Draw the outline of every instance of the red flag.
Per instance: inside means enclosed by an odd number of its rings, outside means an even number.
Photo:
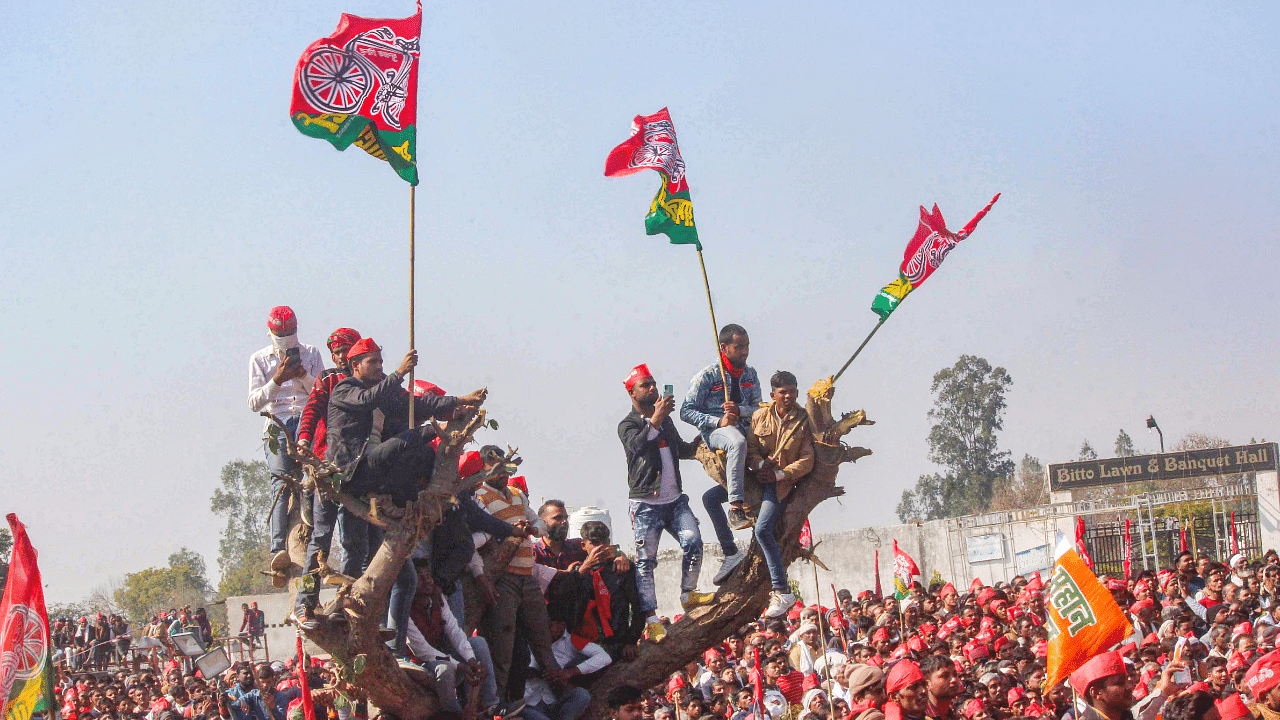
[[[1187,537],[1187,529],[1186,524],[1182,524],[1180,531],[1180,552],[1185,552],[1188,550]]]
[[[1126,519],[1124,526],[1124,555],[1123,566],[1124,578],[1126,581],[1131,578],[1132,560],[1133,549],[1130,528],[1132,520]]]
[[[8,720],[28,720],[33,714],[56,715],[58,705],[54,695],[53,669],[50,654],[48,619],[36,555],[24,527],[15,514],[7,514],[7,519],[14,540],[6,585],[0,604],[0,716]]]
[[[799,542],[802,548],[808,550],[813,549],[813,542],[810,524],[808,519],[806,519],[799,537]]]
[[[694,221],[690,192],[686,176],[686,167],[680,153],[673,123],[666,107],[649,116],[635,116],[632,125],[632,135],[613,149],[606,158],[605,177],[621,177],[652,168],[662,176],[662,183],[645,219],[646,234],[666,234],[672,244],[691,244],[702,250]]]
[[[1092,571],[1094,566],[1093,562],[1085,547],[1084,537],[1085,535],[1085,523],[1082,516],[1077,516],[1075,545],[1078,553],[1088,568]]]
[[[875,570],[874,577],[874,590],[877,600],[883,599],[882,589],[878,561],[878,549],[876,549],[874,556],[874,566]]]
[[[316,720],[313,702],[310,691],[309,686],[307,659],[304,652],[302,637],[300,633],[296,635],[296,645],[297,649],[298,665],[300,673],[300,681],[301,699],[305,720]]]
[[[416,114],[418,67],[422,12],[420,2],[415,16],[401,19],[368,19],[344,13],[334,33],[311,44],[302,54],[295,69],[290,116],[297,129],[306,135],[327,140],[341,151],[354,144],[379,159],[387,161],[401,177],[414,186],[418,181],[416,166]]]
[[[1230,515],[1231,523],[1231,552],[1234,554],[1238,552],[1237,532],[1235,518],[1235,513],[1233,510]]]

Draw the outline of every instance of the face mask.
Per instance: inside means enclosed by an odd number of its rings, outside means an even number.
[[[569,529],[567,524],[561,524],[548,528],[548,534],[550,538],[556,541],[563,541],[567,539]]]
[[[300,346],[299,345],[296,333],[294,334],[282,337],[269,333],[274,353],[279,357],[283,357],[287,349]]]

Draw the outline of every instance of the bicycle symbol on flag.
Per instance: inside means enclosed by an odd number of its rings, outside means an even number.
[[[339,114],[353,114],[362,106],[368,96],[373,93],[372,115],[381,115],[389,127],[397,131],[401,130],[400,115],[406,103],[410,73],[419,50],[419,40],[398,38],[390,28],[384,27],[356,35],[340,49],[330,46],[315,48],[300,73],[299,86],[304,96],[314,107],[325,112]]]

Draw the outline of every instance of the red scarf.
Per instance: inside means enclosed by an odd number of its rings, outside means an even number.
[[[601,576],[600,571],[596,570],[591,573],[595,598],[590,603],[588,610],[594,608],[599,618],[601,627],[605,637],[612,637],[614,633],[611,627],[611,595]]]
[[[722,367],[727,374],[735,379],[739,379],[744,373],[746,368],[745,364],[740,368],[735,367],[730,361],[723,351],[721,349],[720,356]]]

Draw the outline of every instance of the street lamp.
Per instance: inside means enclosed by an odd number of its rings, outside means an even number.
[[[1162,432],[1153,416],[1149,416],[1146,422],[1146,426],[1150,432],[1151,429],[1155,429],[1159,436],[1161,453],[1165,453]]]

